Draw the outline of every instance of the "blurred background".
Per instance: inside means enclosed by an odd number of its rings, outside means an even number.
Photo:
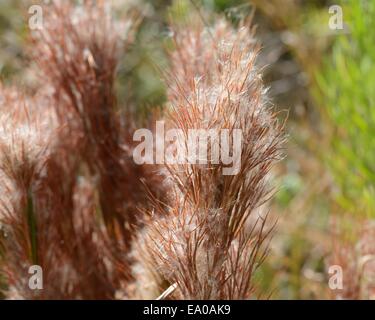
[[[167,66],[165,51],[169,36],[168,19],[182,19],[189,14],[202,11],[224,15],[234,23],[247,16],[255,9],[254,22],[257,26],[257,37],[263,48],[258,63],[263,70],[265,84],[269,87],[269,97],[282,118],[288,117],[287,124],[288,143],[285,147],[285,160],[276,167],[273,173],[277,188],[276,196],[269,210],[278,221],[269,256],[257,275],[261,291],[270,292],[270,299],[283,299],[374,298],[375,268],[362,262],[365,256],[371,261],[375,253],[375,238],[371,236],[372,220],[375,215],[375,8],[375,0],[354,0],[170,0],[112,0],[119,16],[130,5],[143,16],[136,42],[120,66],[117,86],[119,99],[122,105],[133,108],[142,120],[153,109],[161,107],[165,101],[165,88],[158,70]],[[28,40],[28,7],[38,1],[0,0],[0,75],[2,83],[24,85],[32,89],[34,81],[27,73],[27,54],[23,48]],[[338,264],[343,268],[344,286],[343,290],[332,290],[329,286],[329,265]],[[331,5],[339,5],[342,10],[343,28],[331,29],[329,23],[334,14],[329,12]]]

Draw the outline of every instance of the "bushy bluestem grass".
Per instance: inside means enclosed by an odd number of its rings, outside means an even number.
[[[43,29],[31,34],[30,56],[36,67],[33,71],[38,77],[38,90],[32,95],[23,95],[22,88],[12,89],[1,86],[2,106],[0,153],[2,157],[0,165],[2,197],[0,205],[0,221],[3,231],[0,235],[1,257],[0,270],[7,283],[6,298],[46,299],[106,299],[139,297],[140,286],[150,284],[133,269],[135,262],[143,265],[145,274],[157,273],[158,279],[149,279],[160,293],[171,283],[177,290],[168,298],[195,299],[247,299],[255,296],[253,274],[265,257],[272,227],[266,224],[266,216],[257,211],[272,195],[267,179],[273,164],[280,160],[283,128],[269,103],[256,62],[258,50],[250,22],[243,21],[237,29],[221,18],[211,27],[199,19],[186,30],[175,28],[174,48],[169,55],[171,69],[165,75],[169,89],[164,120],[186,133],[192,128],[242,130],[241,161],[238,173],[223,177],[223,166],[213,163],[176,166],[137,166],[132,158],[133,141],[131,133],[135,126],[131,113],[119,114],[114,85],[119,57],[124,55],[136,32],[137,17],[129,13],[122,24],[111,16],[106,3],[87,0],[77,7],[70,2],[56,0],[46,7]],[[44,289],[39,291],[29,290],[27,268],[36,264],[44,270]],[[137,243],[144,233],[143,246]]]

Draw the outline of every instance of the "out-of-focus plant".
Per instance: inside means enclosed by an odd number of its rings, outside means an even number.
[[[375,3],[371,1],[363,1],[351,0],[342,2],[344,15],[344,21],[348,28],[349,33],[338,31],[335,37],[331,54],[317,76],[320,91],[317,95],[324,110],[332,122],[334,129],[332,136],[332,151],[328,155],[329,164],[339,188],[338,193],[338,200],[343,209],[359,215],[375,217],[375,105],[375,92],[373,88],[375,81],[375,43],[371,33],[375,28]]]
[[[270,280],[261,282],[274,290],[273,298],[294,299],[310,299],[328,297],[324,266],[325,256],[330,249],[329,228],[328,224],[331,201],[330,192],[332,183],[327,169],[322,160],[327,139],[325,136],[319,112],[311,92],[315,82],[314,75],[321,62],[329,42],[328,36],[331,32],[328,27],[328,1],[271,0],[248,0],[256,9],[256,20],[259,25],[258,30],[263,46],[261,57],[265,66],[265,83],[270,86],[270,95],[277,105],[290,111],[288,126],[288,158],[277,168],[281,187],[272,207],[274,214],[279,217],[278,231],[274,238],[272,254],[261,269],[261,276]]]
[[[0,76],[3,81],[7,80],[15,75],[24,68],[24,64],[22,58],[24,58],[22,47],[27,34],[27,25],[23,19],[19,19],[21,6],[21,0],[2,0],[0,3],[0,45],[1,49],[0,56]]]
[[[336,187],[335,196],[338,206],[335,211],[338,215],[334,218],[335,224],[334,235],[336,243],[330,261],[341,266],[346,275],[343,289],[333,293],[335,297],[343,298],[362,299],[373,298],[375,283],[374,279],[375,267],[374,227],[373,222],[375,215],[375,111],[374,107],[375,99],[375,93],[372,87],[375,81],[375,44],[371,33],[375,27],[375,3],[371,1],[365,1],[348,0],[337,3],[342,6],[345,25],[344,30],[338,30],[333,33],[333,42],[331,50],[316,76],[317,86],[314,91],[321,107],[322,114],[326,116],[328,127],[333,128],[329,133],[331,147],[325,158],[334,178]]]

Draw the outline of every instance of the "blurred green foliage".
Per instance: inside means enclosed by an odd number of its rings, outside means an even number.
[[[27,24],[22,14],[21,8],[22,4],[21,0],[1,0],[0,5],[0,79],[5,82],[16,74],[21,71],[24,66],[23,59],[24,57],[24,53],[22,49],[27,33]]]
[[[339,30],[333,35],[334,39],[332,50],[321,69],[317,77],[320,90],[317,95],[321,104],[328,115],[334,129],[332,143],[332,150],[327,156],[330,167],[339,186],[338,201],[344,210],[358,214],[375,217],[375,91],[373,87],[375,82],[375,40],[374,36],[375,24],[375,1],[349,0],[342,1],[344,21],[346,25],[346,30]]]

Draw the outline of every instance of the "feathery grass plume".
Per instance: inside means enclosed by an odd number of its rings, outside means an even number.
[[[170,54],[172,67],[167,76],[169,88],[169,127],[181,130],[175,137],[174,146],[176,150],[187,150],[190,129],[217,130],[227,130],[229,137],[226,142],[237,143],[235,129],[241,130],[240,159],[237,172],[227,175],[223,175],[227,166],[216,161],[215,152],[223,150],[225,141],[216,136],[210,136],[207,153],[207,162],[194,164],[186,157],[178,164],[166,165],[167,179],[171,184],[170,207],[166,209],[156,206],[155,211],[164,211],[160,218],[150,216],[149,226],[145,231],[145,247],[151,257],[150,262],[167,284],[164,289],[176,283],[178,287],[168,298],[201,299],[245,299],[255,296],[254,273],[267,254],[269,235],[272,229],[265,231],[266,216],[255,217],[258,208],[270,198],[271,192],[267,185],[267,176],[273,164],[281,158],[282,128],[268,103],[265,89],[262,84],[261,75],[255,64],[259,49],[254,37],[254,29],[250,28],[251,22],[245,20],[235,30],[226,20],[220,20],[212,27],[205,27],[202,22],[195,21],[183,26],[174,25],[172,29],[175,49]],[[248,220],[252,222],[246,227]]]
[[[97,205],[94,186],[81,179],[77,180],[80,157],[73,152],[81,145],[80,137],[75,137],[59,123],[61,119],[54,114],[53,101],[44,90],[40,90],[40,94],[32,98],[25,98],[14,90],[4,89],[2,93],[1,114],[0,166],[1,180],[0,186],[3,193],[0,210],[1,233],[0,240],[2,258],[0,265],[8,287],[4,294],[8,298],[45,299],[111,299],[124,284],[129,275],[127,270],[122,270],[123,266],[118,264],[111,249],[111,243],[96,212]],[[28,268],[33,265],[40,265],[43,271],[43,290],[31,290],[28,285],[29,277]]]
[[[108,7],[104,2],[84,1],[82,6],[75,6],[65,1],[54,1],[52,5],[46,7],[43,30],[33,35],[34,45],[33,53],[44,78],[54,87],[57,100],[56,107],[59,117],[64,118],[72,130],[78,131],[85,140],[81,153],[90,171],[91,176],[97,177],[101,210],[110,238],[119,253],[119,259],[123,259],[123,253],[129,249],[135,227],[139,222],[139,207],[146,206],[147,200],[144,184],[147,184],[149,189],[157,191],[158,187],[152,178],[152,170],[136,165],[132,159],[131,146],[126,145],[130,140],[127,129],[120,120],[114,90],[114,79],[119,56],[132,41],[136,25],[136,17],[129,15],[124,23],[117,22],[112,18]]]
[[[86,232],[95,216],[85,219],[86,229],[76,230],[78,219],[73,213],[75,206],[74,197],[79,158],[74,152],[80,144],[80,138],[69,135],[65,127],[61,125],[53,107],[54,98],[49,97],[49,88],[43,88],[33,97],[26,97],[14,90],[2,89],[1,116],[0,170],[2,179],[0,186],[3,191],[0,210],[0,220],[2,232],[0,239],[2,258],[0,265],[8,286],[5,294],[7,298],[43,299],[108,298],[113,296],[114,289],[103,292],[103,288],[109,288],[113,283],[105,279],[105,285],[99,286],[97,281],[86,282],[85,278],[94,274],[101,279],[111,275],[107,272],[100,273],[100,263],[92,263],[95,258],[101,262],[104,255],[95,254],[101,249],[99,242],[94,251]],[[43,290],[31,290],[28,283],[30,276],[28,270],[31,265],[39,265],[43,271]],[[81,278],[82,273],[86,276]]]
[[[40,298],[51,291],[30,290],[28,283],[30,276],[28,272],[29,267],[33,265],[40,265],[45,270],[44,279],[51,281],[58,276],[59,270],[56,266],[62,263],[63,256],[57,255],[59,240],[54,224],[56,204],[50,199],[40,195],[48,191],[48,187],[45,183],[47,179],[46,163],[54,146],[55,129],[53,115],[49,113],[48,109],[38,105],[38,98],[26,98],[15,90],[1,88],[0,117],[0,168],[2,197],[0,204],[0,221],[2,233],[0,237],[1,263],[1,272],[4,276],[8,285],[7,298]]]
[[[94,183],[78,174],[85,174],[85,169],[79,164],[81,159],[74,154],[74,145],[67,146],[67,142],[63,148],[57,149],[46,163],[47,173],[50,177],[46,183],[49,191],[53,191],[53,195],[48,194],[38,194],[38,201],[48,200],[58,204],[54,212],[54,218],[53,223],[59,238],[59,255],[63,257],[63,263],[57,267],[61,270],[61,275],[52,282],[56,288],[47,298],[80,299],[112,299],[117,291],[123,284],[129,276],[126,270],[121,269],[122,265],[117,267],[109,239],[101,219],[97,213],[98,203]],[[50,286],[51,282],[47,282],[45,287]],[[49,210],[48,201],[45,207]],[[59,139],[72,136],[64,136]]]

